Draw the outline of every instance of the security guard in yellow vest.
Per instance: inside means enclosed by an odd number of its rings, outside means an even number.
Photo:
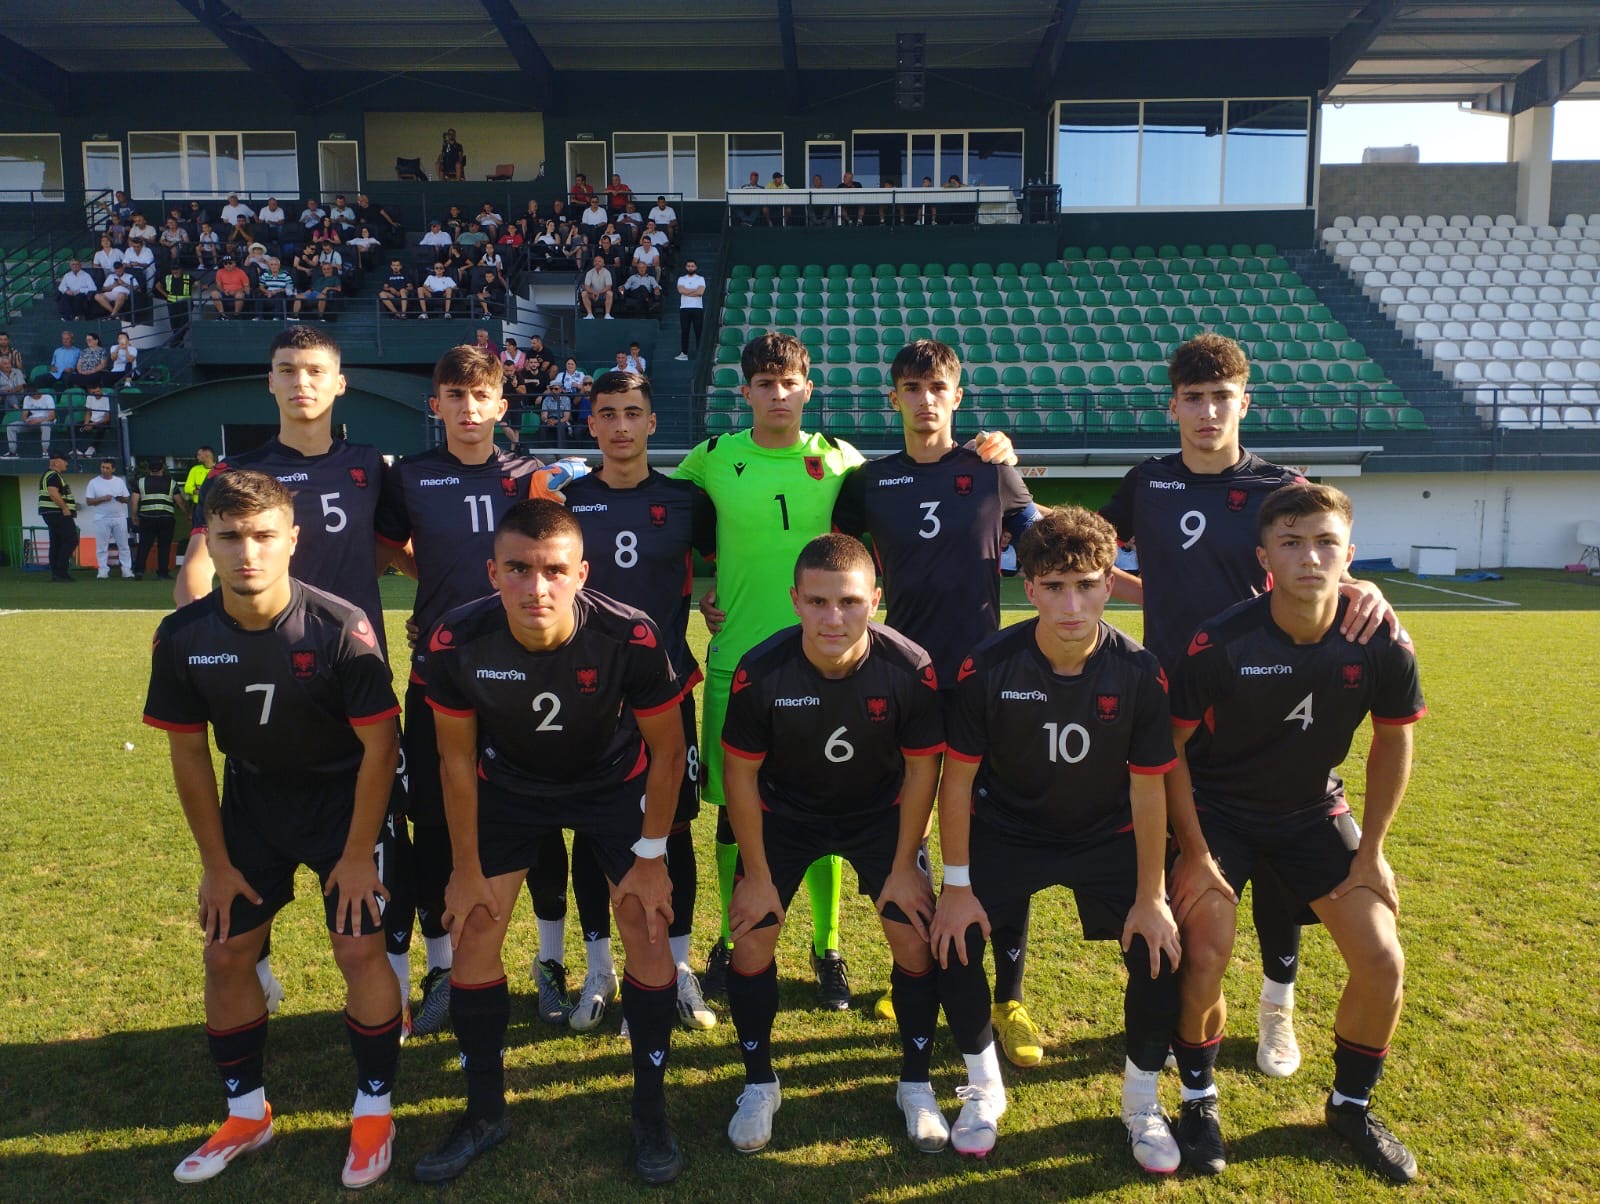
[[[131,500],[132,521],[136,529],[138,540],[134,563],[134,579],[143,579],[148,556],[153,547],[156,551],[157,579],[170,580],[169,564],[175,526],[179,486],[168,470],[163,460],[155,458],[150,461],[147,473],[135,479]]]
[[[178,250],[174,249],[172,262],[168,271],[156,280],[154,291],[155,295],[166,302],[171,334],[169,345],[175,347],[182,345],[189,326],[191,301],[194,289],[194,281],[177,257]]]
[[[38,493],[38,508],[49,534],[49,559],[52,582],[71,583],[72,579],[69,574],[73,556],[79,544],[79,529],[76,522],[77,503],[65,476],[67,458],[57,453],[49,458],[47,471],[41,475]]]

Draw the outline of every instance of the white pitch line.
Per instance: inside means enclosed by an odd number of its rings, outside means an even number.
[[[1420,583],[1393,578],[1383,578],[1386,582],[1470,599],[1476,602],[1493,606],[1517,608],[1521,605],[1514,601],[1492,598]]]

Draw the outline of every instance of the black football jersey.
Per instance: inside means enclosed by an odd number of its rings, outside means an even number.
[[[1318,644],[1298,645],[1271,620],[1270,595],[1247,600],[1200,626],[1173,676],[1172,713],[1176,725],[1198,729],[1186,747],[1197,805],[1270,812],[1277,815],[1334,814],[1344,809],[1343,784],[1335,770],[1347,755],[1355,732],[1368,713],[1378,724],[1410,724],[1425,714],[1415,654],[1408,636],[1392,640],[1385,626],[1365,646],[1347,641],[1337,630],[1349,602],[1342,598],[1334,625]]]
[[[746,653],[734,674],[721,740],[727,755],[763,760],[757,778],[762,804],[774,813],[796,818],[848,818],[871,814],[898,804],[906,756],[934,755],[945,748],[936,674],[926,651],[890,628],[871,623],[868,654],[848,678],[827,679],[805,658],[800,627],[785,628]]]
[[[530,483],[543,462],[501,451],[480,465],[465,465],[443,447],[402,458],[386,472],[376,518],[376,538],[397,548],[411,541],[419,582],[412,616],[421,632],[429,631],[450,611],[490,591],[486,564],[493,556],[494,532],[501,517],[517,502],[530,496]],[[414,680],[422,681],[427,646],[420,642],[412,654]]]
[[[551,651],[531,652],[512,636],[499,594],[484,597],[450,612],[427,636],[426,697],[430,706],[447,715],[477,717],[480,773],[490,782],[514,793],[548,799],[572,799],[643,775],[648,765],[647,750],[634,718],[674,709],[683,698],[657,627],[643,612],[586,589],[575,595],[576,630],[567,642]]]
[[[335,439],[328,453],[308,457],[273,438],[256,449],[227,457],[215,467],[206,482],[230,468],[251,469],[272,476],[289,487],[294,499],[294,519],[299,528],[298,543],[291,564],[291,574],[297,579],[360,606],[378,634],[379,645],[386,655],[386,638],[377,578],[373,541],[377,508],[385,471],[385,463],[376,447]],[[195,512],[195,530],[204,530],[207,484],[202,484]]]
[[[1144,589],[1144,643],[1171,673],[1198,625],[1244,599],[1264,592],[1271,585],[1257,558],[1257,514],[1266,496],[1285,485],[1303,480],[1299,473],[1245,452],[1235,466],[1219,474],[1191,473],[1177,454],[1148,459],[1129,470],[1111,501],[1099,512],[1113,524],[1122,543],[1134,542]]]
[[[1001,528],[1009,528],[1014,538],[1031,523],[1036,512],[1023,480],[1014,467],[985,463],[975,451],[958,447],[933,464],[916,463],[904,451],[870,461],[847,475],[833,514],[837,529],[859,537],[869,533],[885,584],[887,624],[928,650],[941,681],[951,683],[964,654],[980,640],[999,629]]]
[[[707,495],[697,485],[653,471],[638,485],[630,489],[615,489],[593,473],[565,487],[567,507],[583,528],[585,560],[590,564],[586,587],[650,614],[660,630],[680,682],[686,689],[699,680],[699,667],[688,646],[687,633],[693,590],[693,550],[707,556],[714,551],[716,517]]]
[[[246,631],[225,612],[219,590],[168,615],[157,628],[152,647],[152,668],[144,714],[145,723],[170,731],[202,732],[209,722],[218,748],[226,755],[262,772],[285,775],[346,773],[359,767],[364,749],[351,727],[393,720],[399,714],[390,671],[381,653],[373,626],[360,608],[291,578],[291,601],[266,630]]]
[[[1074,838],[1131,823],[1129,773],[1162,775],[1175,765],[1165,673],[1153,654],[1127,635],[1101,621],[1098,645],[1077,676],[1057,675],[1038,646],[1036,619],[1012,625],[979,645],[957,670],[956,702],[947,727],[948,756],[979,765],[974,783],[974,809],[998,829],[1016,834]]]

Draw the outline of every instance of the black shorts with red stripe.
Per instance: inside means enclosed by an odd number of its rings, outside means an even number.
[[[645,777],[641,773],[620,784],[597,787],[594,794],[556,799],[540,798],[509,791],[478,777],[478,844],[481,869],[486,878],[527,870],[533,865],[541,842],[553,832],[567,830],[589,837],[602,871],[610,883],[617,884],[634,864],[633,844],[641,837],[645,800]]]
[[[1131,823],[1109,825],[1074,840],[1040,829],[1027,834],[985,821],[981,807],[970,818],[969,859],[972,890],[988,916],[993,931],[1023,926],[1031,897],[1050,886],[1063,886],[1073,892],[1083,936],[1090,940],[1118,940],[1136,897],[1138,871],[1136,842]],[[997,959],[1006,952],[996,948]]]
[[[876,900],[892,870],[898,845],[901,812],[897,806],[888,806],[868,813],[844,818],[796,818],[770,812],[763,813],[763,844],[769,870],[780,901],[787,910],[809,867],[823,857],[833,855],[848,861],[858,877],[858,893]],[[886,911],[885,918],[908,922],[907,917],[895,906]],[[778,921],[771,914],[756,927],[768,927]],[[744,874],[742,857],[736,868],[736,878]]]
[[[1362,834],[1343,796],[1338,795],[1317,812],[1281,815],[1196,798],[1196,812],[1211,855],[1235,892],[1241,893],[1246,883],[1263,874],[1272,874],[1284,896],[1298,907],[1296,923],[1314,922],[1315,917],[1306,906],[1339,885],[1347,877]]]

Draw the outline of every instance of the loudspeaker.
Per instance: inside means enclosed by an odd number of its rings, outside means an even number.
[[[896,37],[896,69],[894,103],[898,111],[914,112],[923,110],[925,106],[926,73],[925,68],[925,36],[920,33],[898,33]]]

